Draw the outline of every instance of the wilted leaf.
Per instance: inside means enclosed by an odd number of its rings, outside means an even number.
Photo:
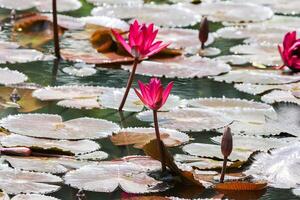
[[[156,76],[160,77],[164,76],[170,78],[178,77],[179,78],[192,78],[196,77],[201,78],[207,76],[213,76],[228,72],[231,70],[231,67],[223,62],[197,56],[187,57],[181,56],[175,58],[162,60],[152,61],[144,61],[140,63],[137,69],[136,73],[149,76]],[[132,67],[129,65],[122,65],[122,68],[126,70],[132,70]]]
[[[147,172],[159,169],[160,163],[147,157],[139,156],[132,156],[128,157],[125,157],[119,160],[111,161],[103,161],[98,164],[90,165],[86,166],[74,171],[67,173],[64,178],[66,183],[76,188],[90,191],[101,192],[112,192],[119,187],[124,191],[131,193],[145,193],[162,191],[168,188],[158,186],[163,182],[161,182],[156,180],[147,175]]]
[[[0,142],[4,147],[20,147],[18,146],[27,147],[33,149],[51,151],[55,152],[56,151],[62,151],[67,153],[76,154],[82,154],[92,152],[99,149],[100,145],[94,141],[86,140],[69,141],[67,140],[58,140],[42,139],[24,136],[20,135],[12,134],[8,136],[1,139]]]
[[[218,190],[227,190],[244,191],[253,191],[262,190],[266,188],[267,184],[266,182],[245,182],[237,181],[233,181],[231,182],[219,183],[215,185],[215,188]]]
[[[14,30],[16,35],[16,39],[20,45],[24,47],[37,48],[45,44],[53,39],[53,25],[49,20],[47,16],[45,16],[37,14],[38,15],[32,15],[21,19],[17,21],[14,25]],[[59,27],[58,31],[60,36],[62,35],[64,31],[63,29]]]
[[[167,112],[158,112],[158,119],[160,127],[180,130],[181,131],[192,131],[196,132],[206,130],[212,130],[227,126],[233,121],[227,115],[214,111],[205,109],[195,108],[177,108],[179,109],[174,109]],[[152,111],[145,111],[137,115],[138,119],[143,121],[152,122],[153,120]]]
[[[105,120],[85,117],[83,118],[79,118],[63,122],[61,116],[57,115],[45,114],[20,114],[18,115],[14,115],[4,118],[0,121],[0,125],[7,129],[11,132],[23,135],[37,137],[57,139],[81,139],[88,138],[92,139],[97,138],[102,138],[106,137],[110,135],[114,132],[119,130],[119,126],[112,122]]]
[[[154,128],[125,128],[127,129],[122,129],[114,134],[110,139],[116,145],[131,145],[133,144],[135,148],[143,148],[143,146],[152,140],[156,138],[155,132]],[[167,129],[160,129],[160,136],[165,145],[169,147],[181,145],[181,144],[186,142],[189,141],[189,136],[184,133],[175,130]]]
[[[0,183],[0,188],[4,189],[8,194],[31,193],[37,193],[44,194],[53,192],[57,191],[60,187],[52,184],[62,182],[62,179],[60,177],[45,173],[39,173],[22,171],[8,168],[0,170],[0,177],[2,181]]]
[[[173,157],[167,149],[167,147],[162,142],[163,148],[163,150],[165,161],[166,166],[175,174],[179,176],[182,180],[184,182],[188,184],[197,185],[202,187],[202,184],[196,180],[195,180],[192,172],[188,171],[184,171],[179,168],[174,161]],[[159,141],[155,140],[152,140],[147,144],[143,147],[145,154],[151,156],[153,159],[162,161],[161,160],[160,153],[158,146],[159,148]]]

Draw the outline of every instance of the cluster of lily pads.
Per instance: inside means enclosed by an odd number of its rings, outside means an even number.
[[[84,195],[84,191],[111,193],[118,189],[138,197],[144,194],[168,191],[177,184],[188,184],[203,189],[213,189],[231,199],[232,191],[263,191],[267,186],[293,189],[294,195],[299,195],[300,127],[298,117],[300,101],[300,77],[298,73],[300,66],[300,43],[296,36],[300,18],[292,15],[300,14],[300,9],[288,0],[252,0],[246,3],[240,0],[220,1],[205,0],[200,3],[183,0],[171,0],[166,4],[157,4],[139,0],[87,0],[93,7],[90,16],[78,18],[60,14],[55,19],[51,13],[53,0],[0,0],[0,7],[11,10],[9,15],[1,17],[3,33],[12,35],[11,39],[0,36],[0,63],[9,64],[35,62],[71,62],[70,66],[63,68],[62,72],[72,76],[84,77],[93,75],[100,69],[130,71],[127,88],[86,85],[76,85],[42,86],[31,82],[26,74],[6,67],[0,69],[0,111],[13,107],[20,113],[0,118],[0,180],[0,199],[44,199],[55,200],[56,198],[46,195],[58,191],[64,184],[79,190],[77,196]],[[257,96],[262,101],[223,97],[219,98],[211,97],[188,99],[170,93],[177,80],[185,80],[193,78],[205,78],[225,84],[231,84],[239,91]],[[66,120],[61,115],[34,113],[52,103],[67,109],[98,110],[111,109],[123,116],[123,111],[133,113],[137,120],[146,123],[149,127],[127,127],[105,119],[82,117]],[[144,155],[133,155],[117,158],[102,150],[100,144],[103,140],[117,147],[131,145],[137,149],[143,149]],[[153,78],[146,84],[139,81],[139,88],[131,88],[135,74],[152,77],[163,77],[176,80],[164,88],[159,79]],[[58,0],[57,11],[62,12],[80,9],[82,2],[77,0]],[[213,46],[218,40],[235,39],[243,43],[230,47],[227,53]],[[59,52],[46,51],[42,48],[54,39],[54,32],[60,37]],[[205,143],[193,142],[192,135],[216,133]],[[209,33],[209,23],[222,28]],[[177,199],[169,194],[161,199]],[[172,156],[170,149],[181,150]],[[199,30],[194,29],[200,23]]]

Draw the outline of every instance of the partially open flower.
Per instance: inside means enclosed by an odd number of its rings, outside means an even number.
[[[136,19],[133,24],[130,25],[130,28],[128,38],[128,44],[125,40],[116,30],[112,29],[112,32],[114,36],[122,45],[129,54],[133,57],[141,60],[148,57],[153,55],[159,52],[168,46],[170,44],[163,44],[162,41],[155,41],[156,35],[157,37],[158,30],[154,30],[154,25],[153,23],[147,26],[144,24],[140,25]]]
[[[159,110],[166,102],[171,91],[173,86],[173,82],[170,82],[164,90],[163,86],[160,80],[156,78],[151,78],[150,82],[147,84],[145,84],[140,81],[138,82],[141,92],[141,94],[136,88],[135,91],[136,93],[140,99],[144,104],[146,106],[150,109],[155,110]]]
[[[299,72],[300,70],[300,39],[297,39],[296,36],[296,31],[292,31],[294,32],[289,32],[284,36],[283,45],[278,45],[278,49],[284,64],[281,68],[285,67],[285,66],[289,68],[293,71],[295,72]]]

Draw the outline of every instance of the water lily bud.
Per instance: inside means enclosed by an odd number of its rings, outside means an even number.
[[[30,156],[31,154],[32,153],[30,148],[24,147],[16,147],[14,148],[1,148],[0,150],[1,154],[9,155],[22,156]]]
[[[18,93],[18,90],[15,88],[10,95],[10,100],[15,103],[21,99],[21,97]]]
[[[224,157],[228,157],[231,153],[232,152],[233,144],[231,130],[229,127],[226,127],[225,131],[224,131],[221,143],[221,150]]]
[[[203,17],[200,23],[199,30],[199,39],[201,43],[201,49],[204,49],[204,45],[205,43],[208,39],[209,29],[209,25],[208,21],[206,17]]]

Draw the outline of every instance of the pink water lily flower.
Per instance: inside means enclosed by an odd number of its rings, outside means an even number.
[[[173,86],[173,82],[170,82],[164,90],[163,86],[160,80],[156,78],[151,78],[150,82],[147,84],[145,84],[138,80],[139,88],[140,86],[141,94],[136,88],[135,91],[137,95],[144,104],[146,106],[150,109],[153,110],[159,110],[166,102],[171,91]]]
[[[129,33],[128,38],[128,44],[125,40],[116,30],[112,29],[112,32],[117,41],[119,41],[128,53],[132,55],[134,58],[142,60],[143,59],[151,56],[159,52],[168,46],[170,44],[163,44],[162,41],[155,41],[156,35],[157,37],[158,30],[154,30],[154,25],[152,22],[148,27],[144,24],[140,25],[136,19],[133,24],[130,25]]]
[[[296,36],[296,31],[292,31],[294,32],[289,32],[284,36],[283,45],[278,45],[278,49],[280,53],[282,59],[284,63],[284,64],[281,68],[285,67],[285,66],[296,72],[300,71],[300,39],[297,39]]]

